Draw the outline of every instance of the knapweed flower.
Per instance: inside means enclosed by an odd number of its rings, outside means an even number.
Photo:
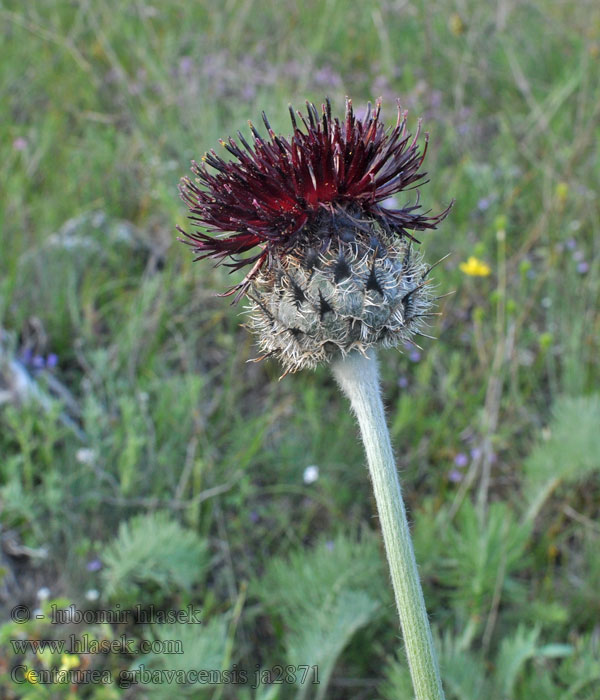
[[[193,162],[194,179],[182,178],[179,193],[188,207],[193,225],[206,227],[207,232],[182,232],[200,259],[210,257],[236,270],[251,265],[244,279],[225,294],[235,294],[234,302],[246,294],[249,301],[249,327],[256,332],[263,355],[279,357],[287,372],[315,366],[356,349],[364,353],[371,345],[395,346],[418,333],[434,302],[426,279],[430,270],[414,250],[413,242],[418,242],[411,232],[436,228],[451,207],[432,217],[420,210],[419,199],[400,208],[390,208],[383,203],[398,192],[415,189],[427,175],[420,171],[427,147],[427,135],[422,153],[418,141],[420,124],[413,139],[407,131],[407,114],[399,109],[396,125],[386,129],[380,119],[381,104],[369,105],[365,117],[358,120],[348,99],[344,121],[332,117],[328,100],[319,113],[314,105],[307,102],[307,115],[290,110],[293,132],[289,139],[275,134],[263,112],[268,138],[263,138],[251,123],[252,145],[238,131],[238,138],[220,142],[234,159],[225,161],[212,150],[204,156],[202,165]]]
[[[473,256],[470,256],[466,262],[460,263],[459,268],[464,274],[471,276],[488,276],[491,272],[490,267],[484,262]]]

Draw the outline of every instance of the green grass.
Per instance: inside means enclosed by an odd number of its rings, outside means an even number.
[[[438,232],[423,234],[425,255],[432,261],[453,253],[435,272],[444,311],[419,359],[392,351],[381,353],[386,407],[414,529],[417,554],[450,699],[600,698],[600,665],[597,646],[599,553],[600,446],[591,421],[578,421],[578,411],[597,412],[600,340],[600,148],[600,9],[593,2],[449,3],[252,2],[66,2],[25,3],[1,1],[0,79],[0,553],[0,696],[11,698],[124,698],[132,695],[114,685],[48,686],[10,681],[10,669],[19,662],[36,669],[62,665],[60,657],[15,656],[8,640],[19,637],[65,639],[71,630],[41,621],[18,626],[7,619],[17,602],[38,607],[37,590],[82,609],[150,601],[162,609],[202,607],[204,624],[193,630],[134,624],[85,627],[95,638],[183,638],[186,658],[137,653],[89,657],[85,662],[118,676],[144,665],[157,669],[271,669],[285,664],[322,664],[321,697],[361,699],[411,697],[386,577],[371,492],[356,427],[326,368],[284,378],[275,363],[247,363],[257,352],[238,308],[215,296],[232,280],[206,262],[192,265],[190,251],[175,241],[175,224],[186,225],[176,187],[192,160],[266,111],[275,131],[289,132],[287,105],[330,97],[338,114],[348,94],[357,108],[382,95],[386,120],[394,119],[397,96],[431,134],[423,202],[437,212],[453,197],[457,203]],[[248,685],[139,686],[136,697],[262,698],[316,697],[318,691],[286,682],[254,690]],[[341,568],[353,547],[376,572],[349,580],[317,565],[330,546]],[[22,359],[44,398],[18,402],[9,387],[12,358]],[[192,563],[151,532],[168,516],[166,527],[202,557]],[[458,267],[471,254],[491,265],[489,277],[468,277]],[[36,371],[27,360],[56,353],[55,369]],[[304,468],[319,465],[318,482],[303,484]],[[468,464],[459,470],[454,459],[465,454]],[[313,602],[328,587],[332,599]],[[103,569],[87,570],[99,558]]]

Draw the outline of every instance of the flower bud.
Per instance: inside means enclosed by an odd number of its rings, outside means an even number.
[[[194,225],[207,227],[208,233],[181,231],[199,258],[210,257],[236,270],[252,264],[244,279],[226,294],[235,294],[234,303],[247,294],[250,329],[256,333],[264,356],[276,356],[288,372],[313,367],[355,350],[365,353],[373,345],[395,346],[416,334],[433,304],[426,277],[429,271],[413,248],[418,241],[410,231],[433,229],[447,216],[451,205],[435,217],[420,212],[419,196],[414,203],[397,209],[386,206],[394,194],[413,189],[427,174],[420,171],[428,143],[421,154],[418,142],[420,123],[414,139],[406,131],[407,114],[399,109],[395,127],[385,129],[380,119],[381,104],[368,108],[365,118],[357,119],[348,99],[344,122],[332,117],[329,101],[323,106],[321,118],[315,106],[307,102],[307,117],[297,112],[303,131],[290,107],[294,135],[289,139],[275,135],[264,113],[262,117],[270,138],[264,140],[251,124],[254,142],[251,146],[238,131],[241,148],[233,138],[221,143],[234,158],[226,162],[212,151],[204,156],[202,165],[192,164],[196,180],[181,179],[180,191]]]

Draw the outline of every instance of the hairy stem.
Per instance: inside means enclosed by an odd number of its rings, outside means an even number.
[[[430,628],[419,578],[405,509],[380,393],[378,370],[375,355],[372,351],[367,358],[356,352],[333,364],[334,376],[349,400],[358,420],[366,454],[377,505],[410,671],[417,700],[444,700],[444,695]]]

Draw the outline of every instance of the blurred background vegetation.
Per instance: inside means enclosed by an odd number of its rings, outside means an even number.
[[[346,2],[130,0],[46,0],[27,3],[1,0],[0,71],[0,697],[5,698],[269,698],[395,699],[412,697],[384,562],[372,494],[355,425],[326,368],[277,380],[281,370],[273,363],[247,363],[257,352],[241,324],[244,310],[214,296],[232,282],[223,269],[192,262],[190,252],[175,241],[174,224],[185,225],[185,208],[177,196],[177,181],[204,152],[266,110],[276,131],[289,133],[287,106],[330,98],[339,115],[349,94],[357,109],[381,95],[385,120],[395,120],[396,97],[431,134],[423,202],[437,212],[454,196],[457,204],[439,231],[424,234],[422,247],[430,262],[453,253],[435,272],[443,311],[421,351],[381,352],[385,396],[429,610],[450,700],[600,699],[600,443],[599,354],[600,8],[596,0],[462,0]],[[11,624],[8,611],[18,603],[42,610],[73,603],[79,610],[154,605],[157,609],[202,608],[203,625],[50,625],[47,618]],[[95,639],[183,640],[184,655],[121,653],[86,655],[15,651],[10,639],[66,639],[70,633]],[[239,684],[139,685],[120,689],[117,678],[143,665],[147,669],[239,669],[271,671],[271,678],[257,688]],[[9,673],[18,663],[35,670],[62,668],[110,670],[112,685],[15,683]],[[285,665],[318,666],[320,684],[286,678]]]

